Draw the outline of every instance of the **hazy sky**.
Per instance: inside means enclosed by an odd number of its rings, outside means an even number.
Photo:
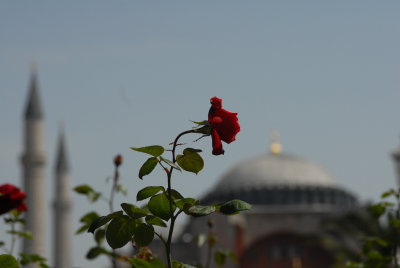
[[[225,108],[238,114],[242,129],[234,143],[225,146],[225,156],[212,157],[210,139],[206,138],[191,146],[203,149],[205,168],[198,176],[184,173],[175,177],[174,185],[186,196],[199,196],[210,188],[225,171],[242,160],[268,152],[270,131],[279,130],[284,151],[312,160],[326,169],[338,183],[353,191],[363,200],[377,198],[382,191],[395,186],[395,175],[390,153],[399,147],[400,124],[398,119],[400,112],[400,1],[394,1],[112,1],[1,1],[0,6],[0,182],[20,183],[20,165],[18,160],[22,152],[22,114],[26,101],[31,61],[36,60],[38,67],[40,92],[45,113],[45,126],[48,187],[42,191],[50,200],[53,196],[53,165],[59,122],[65,122],[68,151],[71,160],[73,185],[87,183],[107,194],[110,186],[104,180],[112,174],[112,157],[118,153],[124,154],[125,162],[121,169],[123,183],[129,190],[128,198],[120,198],[115,202],[134,202],[136,191],[148,185],[165,184],[161,171],[140,181],[137,177],[138,169],[147,157],[130,150],[130,146],[158,144],[168,146],[177,133],[192,127],[190,120],[204,120],[207,116],[210,97],[217,96],[223,99]],[[83,255],[92,243],[89,233],[74,239],[74,265],[78,267],[106,267],[105,257],[96,262],[87,262]],[[78,226],[78,219],[84,212],[94,209],[100,214],[108,213],[105,205],[89,205],[83,197],[74,194],[74,231]],[[194,140],[194,136],[186,138],[187,143]]]

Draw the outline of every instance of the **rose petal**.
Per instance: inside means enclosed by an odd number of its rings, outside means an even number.
[[[224,150],[223,149],[221,140],[216,130],[214,129],[211,130],[212,143],[213,149],[212,154],[215,155],[219,155],[224,154]]]

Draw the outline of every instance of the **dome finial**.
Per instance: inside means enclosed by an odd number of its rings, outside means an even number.
[[[270,137],[271,137],[270,153],[273,154],[280,154],[282,151],[282,147],[280,141],[280,135],[279,131],[275,130],[273,130]]]

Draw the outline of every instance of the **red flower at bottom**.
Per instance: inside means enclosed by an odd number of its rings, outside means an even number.
[[[222,108],[222,100],[216,97],[210,98],[211,107],[208,114],[208,121],[210,125],[211,131],[212,143],[213,149],[212,154],[217,155],[224,154],[224,152],[221,141],[228,143],[228,144],[235,140],[236,135],[240,130],[240,126],[238,122],[237,113],[233,113],[226,110]]]
[[[21,211],[26,211],[27,209],[26,205],[24,202],[25,197],[26,199],[26,194],[23,192],[17,187],[13,185],[9,184],[2,184],[4,185],[0,185],[0,215],[8,212],[14,209]]]

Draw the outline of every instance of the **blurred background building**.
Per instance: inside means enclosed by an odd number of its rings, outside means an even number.
[[[230,250],[235,253],[239,260],[240,266],[230,262],[229,267],[254,268],[268,267],[273,268],[286,267],[301,268],[313,268],[330,267],[335,263],[337,252],[324,244],[324,239],[327,235],[322,223],[328,219],[337,217],[358,207],[357,199],[350,191],[336,184],[333,178],[319,166],[303,158],[282,152],[281,144],[276,140],[271,144],[269,153],[241,162],[226,172],[213,189],[201,199],[202,204],[212,204],[221,203],[238,198],[253,205],[252,209],[233,216],[214,215],[201,218],[191,218],[178,239],[175,245],[178,254],[177,258],[192,264],[204,264],[208,257],[207,243],[201,248],[192,239],[208,232],[208,220],[212,222],[213,226],[212,230],[217,236],[217,241],[216,249]]]
[[[24,239],[22,252],[29,254],[37,254],[41,256],[47,256],[45,249],[46,237],[50,234],[49,229],[46,225],[47,210],[48,204],[46,188],[47,182],[45,176],[46,155],[44,145],[44,113],[40,96],[35,66],[33,66],[24,116],[24,126],[23,130],[24,151],[21,158],[23,190],[26,192],[28,209],[25,215],[25,231],[32,234],[33,239]],[[53,244],[51,245],[54,263],[52,267],[63,268],[70,268],[72,263],[71,249],[72,235],[71,209],[72,203],[70,196],[72,189],[70,184],[69,169],[69,162],[67,156],[64,133],[61,129],[59,138],[55,160],[53,161],[55,186],[54,192],[56,197],[53,203],[53,216],[52,229]],[[30,264],[26,267],[39,267],[39,264]]]

